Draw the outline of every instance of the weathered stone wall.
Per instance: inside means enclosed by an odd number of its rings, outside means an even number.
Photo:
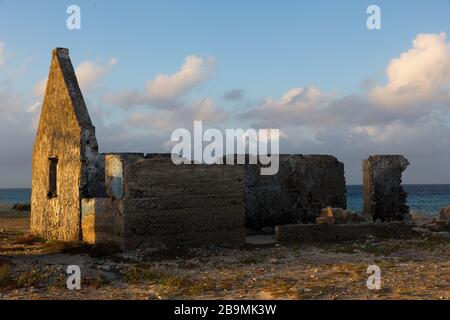
[[[347,241],[364,239],[368,236],[373,236],[377,238],[394,238],[409,237],[415,235],[412,226],[398,221],[386,223],[367,223],[345,224],[303,224],[279,226],[276,227],[276,239],[280,242],[326,242]]]
[[[82,199],[82,227],[83,241],[90,244],[114,243],[123,249],[124,245],[124,226],[123,205],[123,201],[111,198],[95,198],[91,199]]]
[[[96,170],[102,168],[102,161],[98,159],[97,144],[95,137],[95,129],[92,125],[69,56],[68,50],[59,48],[53,50],[50,70],[38,128],[33,149],[32,171],[31,228],[31,233],[50,239],[68,241],[80,240],[81,234],[81,197],[86,196],[91,196],[101,193],[102,184],[98,177]],[[56,194],[49,195],[50,158],[57,158],[57,187]]]
[[[246,224],[249,229],[260,229],[267,226],[273,226],[286,224],[315,222],[322,209],[329,206],[346,209],[346,191],[344,171],[344,165],[333,156],[323,155],[280,155],[279,173],[272,176],[260,176],[260,165],[245,165],[245,190]]]
[[[372,215],[375,220],[379,219],[382,221],[403,220],[404,214],[408,212],[409,208],[405,205],[407,195],[401,186],[402,180],[402,172],[406,169],[409,164],[408,160],[400,155],[374,155],[363,161],[363,181],[364,203],[364,213]]]
[[[166,247],[185,246],[223,245],[236,246],[244,245],[245,240],[243,178],[245,169],[241,166],[194,165],[174,165],[169,155],[149,155],[145,157],[139,154],[116,154],[105,156],[106,169],[106,189],[110,197],[120,198],[123,202],[124,228],[124,242],[126,248],[168,246]],[[123,168],[118,168],[121,162]]]

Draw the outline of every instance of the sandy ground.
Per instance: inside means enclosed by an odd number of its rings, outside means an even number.
[[[29,227],[26,213],[18,214],[0,210],[0,299],[450,299],[450,243],[448,234],[429,234],[406,240],[383,240],[371,239],[357,243],[307,244],[286,246],[277,244],[251,245],[243,249],[223,249],[217,248],[186,250],[172,256],[162,256],[159,252],[137,251],[125,254],[106,255],[98,250],[80,245],[71,245],[34,239],[26,236]],[[68,290],[66,283],[67,277],[66,270],[68,265],[77,265],[81,267],[82,281],[80,290]],[[368,265],[377,264],[381,270],[381,290],[369,290],[366,285]],[[263,242],[270,239],[262,237]]]

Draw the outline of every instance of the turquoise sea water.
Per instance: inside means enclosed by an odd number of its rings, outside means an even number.
[[[404,190],[408,193],[407,204],[411,210],[414,210],[431,215],[438,215],[441,208],[450,205],[450,185],[427,185],[403,185]],[[347,205],[349,209],[359,212],[362,211],[363,206],[362,185],[351,185],[347,187]]]
[[[408,194],[407,203],[410,207],[412,209],[432,215],[437,215],[440,209],[450,204],[450,185],[404,185],[404,189]],[[21,188],[23,189],[0,189],[0,202],[13,204],[14,203],[30,203],[31,189]],[[349,209],[360,212],[362,211],[363,204],[362,193],[362,185],[351,185],[347,187],[347,205]]]
[[[11,188],[7,189],[0,189],[0,203],[6,203],[10,204],[21,203],[30,203],[31,195],[31,189],[29,188]]]

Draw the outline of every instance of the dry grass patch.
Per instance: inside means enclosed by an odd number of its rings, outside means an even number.
[[[16,280],[16,283],[17,287],[34,287],[42,285],[47,282],[48,278],[49,277],[38,270],[34,269],[30,270],[32,271],[21,272],[18,276]]]
[[[37,286],[44,285],[48,279],[48,275],[47,275],[36,269],[33,269],[29,271],[20,272],[15,274],[12,265],[4,262],[0,262],[0,288],[6,289],[23,288],[35,287]]]
[[[12,275],[12,269],[10,264],[5,262],[0,261],[0,288],[4,288],[12,286],[13,282]]]
[[[99,273],[92,277],[91,277],[83,279],[83,285],[91,286],[97,289],[109,283],[108,282],[100,273]]]
[[[254,255],[250,256],[244,257],[238,260],[238,264],[250,265],[255,264],[259,264],[264,263],[267,257],[266,255],[256,256],[258,255]]]
[[[37,236],[35,236],[31,234],[26,234],[24,235],[23,235],[13,241],[14,244],[31,245],[33,245],[37,243],[44,243],[45,241],[45,240]]]
[[[194,283],[188,276],[177,273],[173,271],[172,272],[159,268],[152,266],[143,264],[139,265],[136,265],[126,269],[124,274],[125,278],[128,283],[142,283],[142,282],[160,285],[166,289],[176,290],[187,289],[193,285]]]

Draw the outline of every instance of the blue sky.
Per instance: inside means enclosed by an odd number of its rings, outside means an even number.
[[[356,94],[366,103],[370,96],[367,86],[383,86],[388,82],[386,70],[391,60],[412,48],[412,41],[421,33],[437,35],[443,32],[450,36],[450,0],[418,1],[185,1],[20,1],[0,0],[0,41],[5,46],[5,61],[0,68],[0,88],[18,99],[17,108],[25,110],[41,100],[32,90],[47,75],[51,49],[55,47],[69,47],[74,67],[88,61],[103,67],[113,60],[118,61],[94,81],[93,87],[83,90],[98,133],[102,151],[126,151],[130,148],[144,148],[136,151],[159,151],[164,142],[162,137],[154,138],[154,130],[145,131],[153,137],[146,142],[140,136],[124,134],[135,129],[125,118],[133,116],[134,120],[143,113],[160,112],[161,107],[151,102],[136,106],[133,110],[118,107],[104,96],[122,92],[145,91],[146,84],[160,74],[175,75],[189,55],[214,59],[214,73],[196,82],[174,103],[185,106],[203,98],[224,112],[245,113],[248,125],[269,123],[253,116],[255,107],[268,105],[267,99],[278,100],[293,88],[318,87],[329,105],[345,103],[341,100]],[[371,125],[362,129],[355,123],[348,124],[345,133],[339,124],[334,123],[335,133],[329,136],[318,129],[321,125],[277,123],[287,134],[286,151],[301,153],[333,153],[346,163],[348,182],[360,183],[360,161],[371,152],[403,152],[413,157],[412,173],[407,175],[406,182],[450,183],[450,174],[441,175],[437,171],[425,172],[425,168],[445,163],[447,154],[440,149],[432,156],[433,149],[415,150],[409,141],[403,151],[401,140],[394,144],[389,138],[365,143],[363,139],[346,143],[344,136],[351,132],[385,132],[400,122],[402,127],[394,130],[417,132],[431,112],[410,119],[415,109],[409,114],[398,108],[376,123],[366,118],[359,120],[361,125]],[[10,146],[10,155],[0,157],[0,166],[6,167],[0,187],[29,185],[29,161],[23,159],[30,154]],[[371,3],[381,7],[382,30],[368,30],[366,26],[366,9]],[[71,3],[81,7],[82,30],[66,29],[66,9]],[[4,130],[26,124],[24,115],[19,115],[9,109],[2,126]],[[440,100],[433,114],[438,112],[441,129],[447,134],[448,102]],[[34,133],[27,134],[17,133],[19,144],[29,148]],[[225,101],[223,95],[232,90],[239,90],[243,96],[239,101]],[[306,141],[296,144],[295,136],[301,132],[315,135],[314,143]],[[114,141],[112,123],[120,125],[121,133]],[[428,131],[414,139],[425,142],[432,137]],[[231,117],[225,123],[240,125],[242,117]],[[12,140],[4,138],[0,145],[4,149]],[[6,109],[11,100],[0,101],[0,107]],[[125,136],[130,140],[128,144],[119,139]],[[335,135],[342,135],[342,139],[334,141]],[[14,152],[21,161],[14,161]],[[449,85],[444,79],[442,86]]]
[[[281,94],[286,87],[316,83],[325,89],[352,92],[359,89],[361,81],[369,77],[382,78],[384,69],[390,58],[409,47],[411,41],[419,32],[450,32],[450,1],[376,1],[382,10],[382,31],[369,31],[366,27],[366,9],[373,1],[173,1],[135,1],[131,3],[119,1],[4,1],[0,2],[0,38],[17,53],[17,62],[31,56],[34,62],[30,67],[30,77],[19,85],[28,86],[46,74],[49,49],[58,46],[70,48],[74,64],[85,59],[117,57],[123,63],[107,81],[113,86],[138,87],[153,74],[175,71],[185,56],[193,53],[215,57],[219,61],[218,72],[211,86],[212,90],[225,90],[230,87],[244,87],[256,96]],[[71,4],[78,4],[82,11],[82,30],[70,31],[65,27],[66,9]]]

